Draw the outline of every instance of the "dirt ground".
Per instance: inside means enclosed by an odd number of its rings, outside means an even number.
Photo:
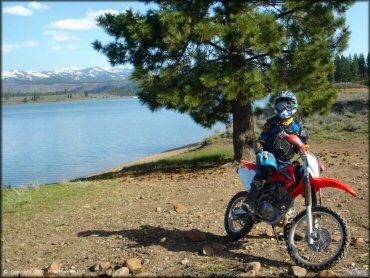
[[[52,212],[41,211],[29,217],[3,218],[2,249],[2,275],[16,274],[15,271],[46,268],[52,261],[59,261],[62,265],[61,275],[80,275],[93,276],[98,274],[88,269],[95,264],[104,260],[116,265],[123,265],[124,261],[131,258],[139,258],[143,263],[143,276],[190,276],[235,275],[245,272],[245,267],[248,262],[257,261],[262,264],[261,276],[288,276],[288,267],[293,264],[282,241],[278,244],[274,238],[265,233],[271,227],[262,223],[256,225],[250,234],[240,241],[234,242],[227,240],[223,222],[226,207],[233,194],[244,190],[233,165],[191,172],[143,174],[136,176],[121,176],[117,186],[109,186],[111,181],[103,181],[99,196],[87,196],[83,199],[62,203],[56,203]],[[339,190],[331,189],[323,190],[324,205],[333,209],[346,218],[354,239],[363,238],[365,242],[353,245],[343,260],[331,269],[340,276],[351,276],[366,275],[368,268],[369,213],[368,206],[368,141],[359,141],[317,142],[311,145],[311,151],[316,152],[326,166],[325,176],[340,179],[350,184],[360,194],[356,198]],[[214,256],[204,256],[201,251],[204,245],[218,243],[225,245],[226,250]],[[206,234],[206,242],[191,242],[186,239],[186,233],[193,229],[198,229]],[[173,207],[178,204],[183,204],[188,210],[182,213],[176,212]],[[311,272],[308,276],[316,275]]]

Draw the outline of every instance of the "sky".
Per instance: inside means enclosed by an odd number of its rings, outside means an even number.
[[[91,44],[96,38],[104,43],[112,40],[101,28],[96,26],[95,17],[106,12],[115,14],[131,8],[140,12],[144,12],[150,7],[137,1],[118,1],[114,2],[106,1],[39,1],[2,1],[2,53],[2,70],[11,70],[11,69],[40,71],[74,67],[81,68],[97,66],[102,67],[110,66],[106,56],[94,50]],[[347,12],[347,23],[351,32],[351,36],[347,50],[342,54],[346,55],[363,53],[367,56],[369,41],[369,3],[365,1],[358,1]]]

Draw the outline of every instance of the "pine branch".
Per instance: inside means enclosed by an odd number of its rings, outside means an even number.
[[[258,59],[268,56],[270,54],[259,54],[261,55],[256,55],[245,60],[244,62],[248,63],[248,62]]]
[[[206,43],[212,46],[217,49],[223,51],[221,52],[225,52],[229,54],[233,54],[230,52],[231,51],[227,49],[222,47],[217,44],[207,40]]]

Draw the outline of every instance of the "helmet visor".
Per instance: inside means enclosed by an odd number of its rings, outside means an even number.
[[[288,111],[294,108],[292,102],[287,100],[282,100],[284,101],[281,101],[275,104],[275,108],[279,111],[288,110]]]

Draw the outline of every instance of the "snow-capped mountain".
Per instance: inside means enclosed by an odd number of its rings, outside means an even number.
[[[11,70],[2,72],[2,78],[3,82],[10,82],[14,84],[19,83],[23,84],[28,83],[46,84],[57,83],[100,82],[112,81],[119,80],[127,80],[130,75],[132,70],[128,68],[121,68],[99,67],[91,67],[89,68],[70,68],[58,69],[51,71],[33,71]]]
[[[42,93],[68,90],[70,92],[82,92],[86,91],[94,93],[106,92],[114,88],[131,86],[135,86],[129,79],[133,69],[127,68],[95,67],[91,67],[89,68],[66,68],[49,71],[34,71],[10,70],[2,72],[2,92],[11,92],[15,93],[20,92],[37,92]]]

